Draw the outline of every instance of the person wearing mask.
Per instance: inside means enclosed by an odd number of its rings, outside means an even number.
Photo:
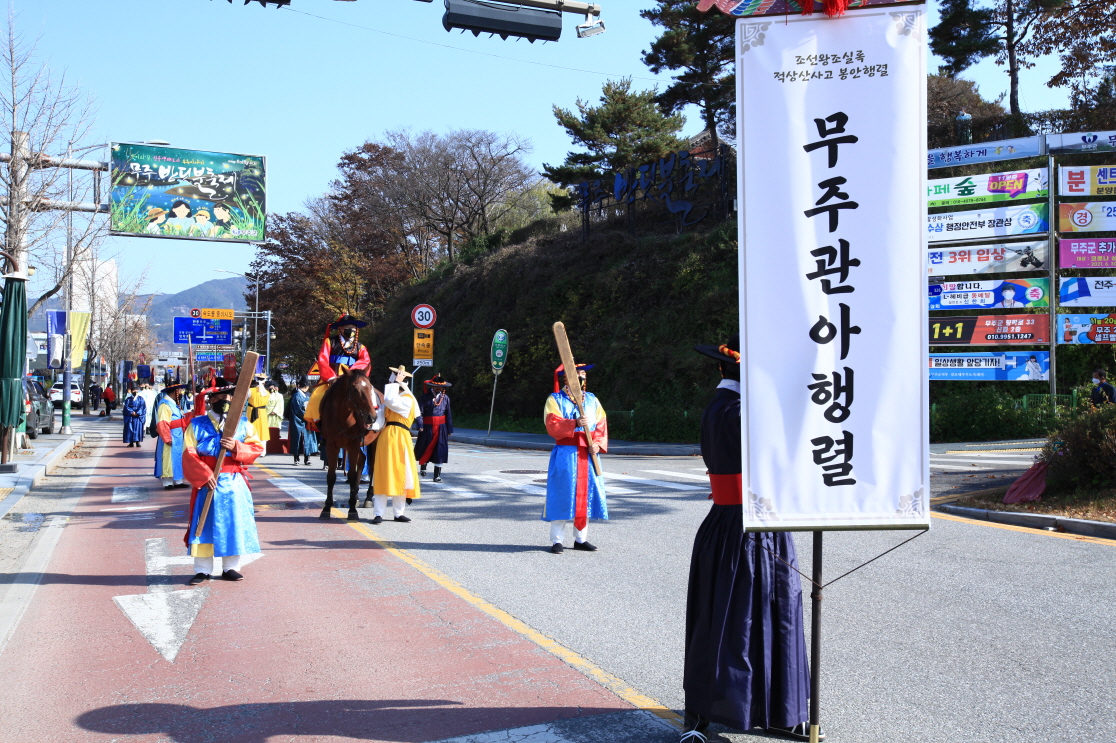
[[[270,437],[268,417],[268,404],[270,396],[266,387],[266,375],[257,374],[247,402],[249,423],[254,427],[257,439],[266,442]]]
[[[303,456],[303,465],[311,465],[310,456],[318,453],[317,440],[313,433],[308,429],[305,418],[305,411],[310,398],[309,393],[309,379],[304,375],[298,379],[297,388],[291,399],[287,410],[290,423],[288,434],[290,451],[294,458],[294,465],[299,464],[299,457]]]
[[[285,405],[283,396],[279,391],[277,383],[271,379],[266,382],[266,388],[268,392],[267,413],[269,428],[280,429],[284,415],[284,409]]]
[[[554,373],[554,392],[548,397],[544,407],[544,423],[548,434],[556,440],[549,460],[546,498],[541,519],[550,523],[551,554],[563,554],[566,523],[572,520],[575,533],[574,550],[597,551],[597,547],[587,541],[588,518],[607,520],[608,516],[603,476],[596,475],[590,455],[608,451],[608,438],[606,414],[596,396],[587,391],[583,392],[584,417],[580,416],[566,382],[566,370],[560,365]],[[576,372],[584,391],[587,370],[593,368],[593,364],[578,364]]]
[[[319,372],[319,382],[312,392],[304,418],[315,425],[320,418],[319,408],[321,400],[332,381],[349,369],[363,369],[369,376],[371,372],[371,363],[368,349],[358,341],[358,329],[367,326],[366,322],[359,320],[345,312],[337,320],[326,327],[325,336],[316,362]],[[331,330],[337,330],[337,335],[331,338]]]
[[[99,410],[100,402],[103,391],[102,387],[98,383],[95,382],[90,386],[89,390],[91,405],[91,410],[95,411]]]
[[[1116,403],[1116,388],[1107,382],[1107,372],[1102,369],[1098,369],[1093,372],[1092,381],[1094,387],[1091,393],[1091,399],[1093,404],[1097,406]]]
[[[214,571],[214,557],[222,557],[222,580],[239,581],[245,577],[239,572],[242,555],[260,553],[252,495],[245,479],[246,466],[255,461],[263,452],[264,447],[245,417],[241,415],[234,436],[223,437],[224,420],[230,413],[230,401],[233,388],[226,386],[223,379],[217,378],[215,389],[208,390],[208,412],[192,419],[185,430],[183,446],[183,470],[192,487],[190,507],[191,519],[185,538],[188,554],[193,557],[195,574],[187,583],[194,587],[209,579]],[[198,529],[201,514],[210,491],[213,495],[204,524]],[[218,456],[222,448],[226,453],[219,473],[214,473]]]
[[[188,486],[183,474],[182,465],[184,428],[186,421],[179,405],[179,401],[184,391],[184,383],[166,386],[159,397],[155,418],[155,426],[158,437],[156,449],[154,476],[160,479],[165,490]]]
[[[129,448],[140,447],[145,435],[143,426],[146,419],[146,405],[144,399],[138,396],[136,389],[133,385],[123,403],[123,416],[124,420],[123,441]]]
[[[110,417],[115,404],[115,393],[111,383],[105,387],[102,397],[105,402],[106,415]]]
[[[762,728],[770,735],[799,740],[810,740],[808,726],[809,677],[800,582],[793,536],[788,532],[743,532],[742,502],[741,402],[739,336],[734,334],[726,344],[695,346],[695,350],[718,361],[722,378],[714,396],[703,413],[701,424],[701,450],[711,483],[713,506],[696,533],[691,556],[686,611],[683,686],[685,698],[684,721],[681,743],[707,743],[706,729],[711,721],[744,731]]]
[[[415,455],[420,467],[420,477],[426,477],[427,463],[434,462],[433,482],[442,483],[441,474],[442,468],[448,460],[448,441],[453,429],[450,399],[445,391],[453,385],[443,379],[439,372],[430,380],[423,383],[426,389],[421,402],[421,415],[418,419],[418,435],[415,447]]]
[[[140,381],[138,396],[143,398],[146,408],[146,418],[144,422],[144,431],[151,431],[155,420],[156,409],[158,405],[157,399],[158,395],[149,382],[145,379]]]

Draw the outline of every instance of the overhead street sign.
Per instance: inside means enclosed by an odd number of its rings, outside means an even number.
[[[436,323],[437,317],[436,312],[432,306],[425,304],[420,304],[413,309],[411,315],[413,324],[416,328],[427,329],[432,327]]]
[[[188,317],[173,317],[174,343],[179,344],[193,343],[198,344],[230,344],[232,340],[232,321],[228,319],[207,319]]]

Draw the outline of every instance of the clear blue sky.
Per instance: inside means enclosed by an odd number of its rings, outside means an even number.
[[[585,40],[574,35],[578,17],[568,13],[561,42],[547,44],[446,33],[441,24],[442,4],[400,0],[293,0],[293,10],[209,0],[16,0],[17,26],[27,37],[39,37],[38,55],[54,69],[63,70],[99,102],[96,130],[102,141],[165,140],[178,147],[267,155],[270,212],[291,212],[326,189],[342,152],[393,128],[433,129],[474,128],[519,132],[534,141],[533,164],[561,162],[571,143],[552,118],[551,105],[572,107],[578,97],[595,100],[605,79],[634,75],[637,88],[656,84],[640,56],[657,34],[637,13],[652,0],[600,0],[608,32]],[[250,246],[118,237],[106,249],[120,254],[122,279],[148,270],[144,291],[176,292],[213,278],[225,278],[213,268],[244,272],[253,257]],[[1025,74],[1022,101],[1026,111],[1063,106],[1066,97],[1041,85],[1052,74],[1047,64]],[[970,71],[987,98],[1007,88],[1006,74],[988,60]],[[685,133],[697,133],[701,125],[691,116]]]

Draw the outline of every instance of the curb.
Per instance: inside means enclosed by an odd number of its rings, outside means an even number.
[[[0,519],[4,516],[34,487],[41,483],[65,456],[91,432],[83,432],[73,435],[62,442],[49,453],[33,464],[27,466],[18,473],[12,492],[0,502]]]
[[[1112,523],[1060,517],[1042,514],[1032,514],[1004,511],[997,511],[948,505],[934,506],[934,510],[970,519],[988,521],[1041,530],[1053,530],[1078,535],[1105,539],[1116,540],[1116,523]]]
[[[661,456],[692,456],[701,455],[700,446],[679,444],[664,446],[651,444],[645,445],[624,445],[609,449],[608,455]],[[501,448],[549,451],[554,447],[553,443],[546,443],[521,440],[479,436],[460,436],[456,434],[450,434],[450,441],[457,443]]]

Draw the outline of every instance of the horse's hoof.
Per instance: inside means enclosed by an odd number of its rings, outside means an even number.
[[[330,517],[330,508],[324,508],[320,514],[318,519],[324,520],[328,520]]]
[[[352,522],[356,522],[360,520],[358,512],[354,509],[349,511],[347,517],[347,521]]]
[[[369,498],[365,500],[362,506],[362,507],[366,508],[370,507],[372,503],[372,500],[373,499]]]

